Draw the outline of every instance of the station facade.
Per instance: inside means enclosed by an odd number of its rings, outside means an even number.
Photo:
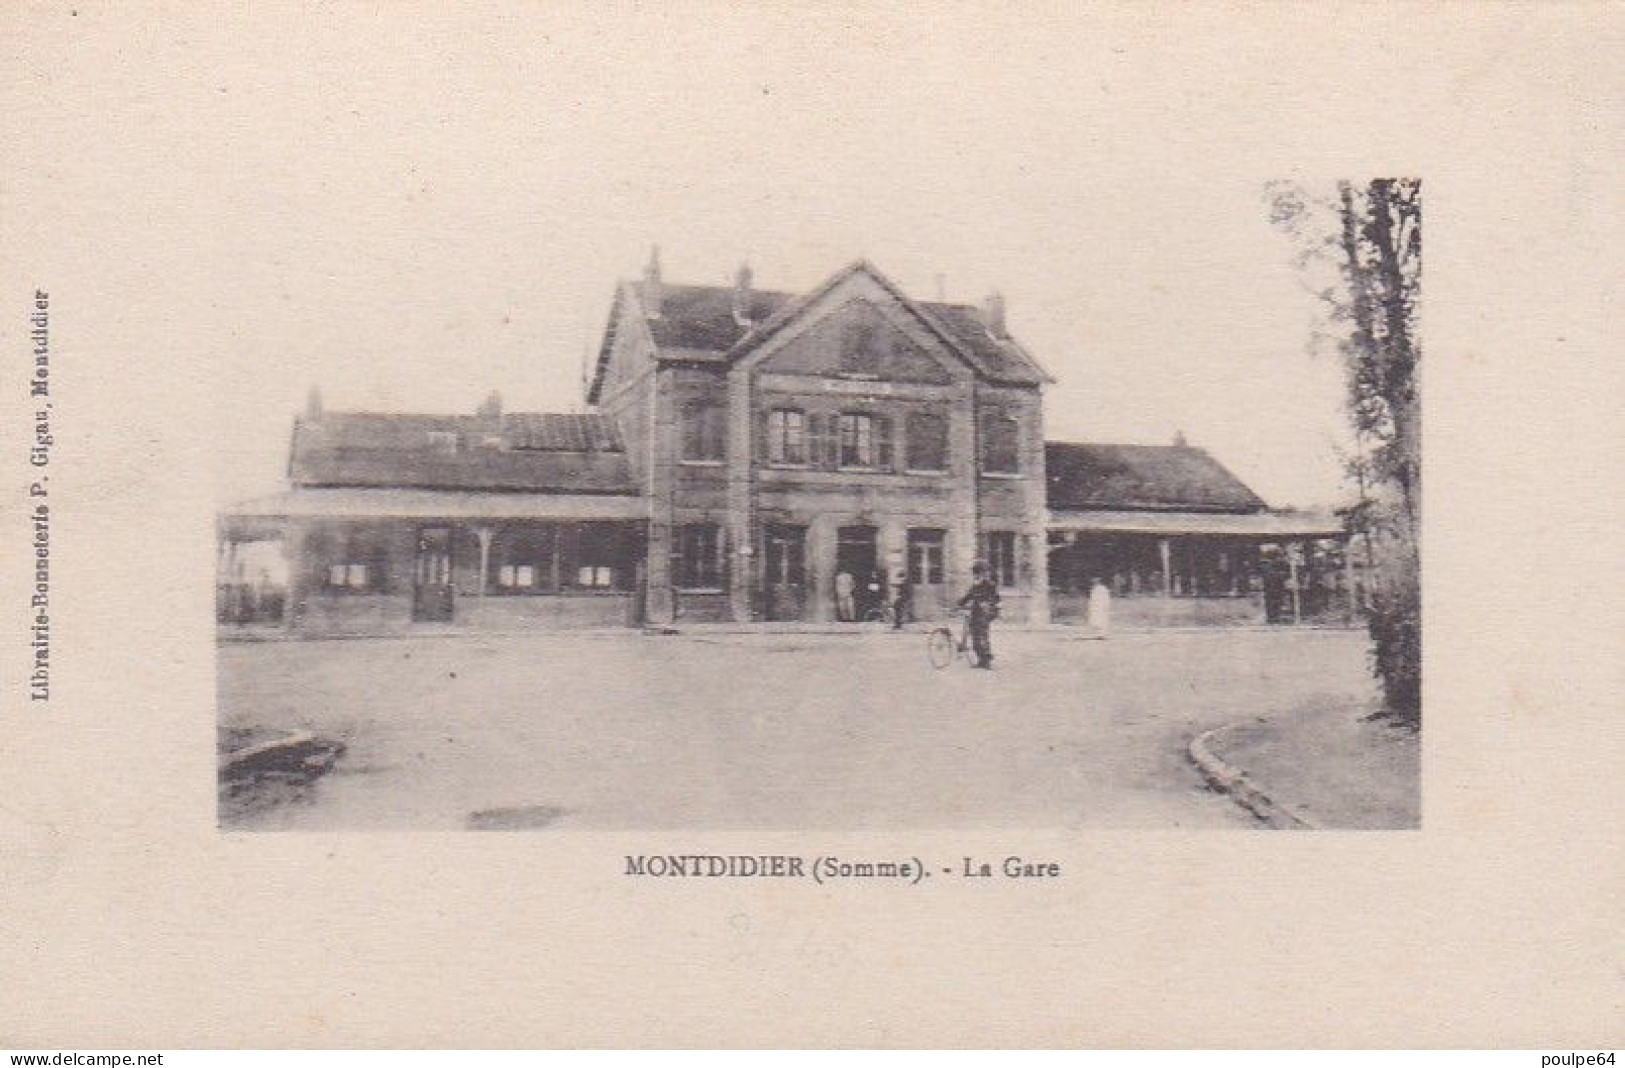
[[[1146,622],[1258,622],[1270,617],[1268,559],[1274,548],[1345,589],[1342,603],[1353,605],[1354,580],[1336,517],[1277,514],[1204,451],[1186,446],[1110,446],[1045,443],[1042,392],[1052,378],[1007,329],[999,295],[978,306],[914,300],[867,262],[853,263],[805,295],[758,290],[743,267],[731,287],[668,284],[655,256],[639,278],[619,284],[586,391],[591,414],[507,413],[496,396],[466,416],[325,412],[315,399],[295,421],[286,494],[237,506],[221,517],[219,619],[234,630],[275,625],[308,634],[381,632],[431,624],[488,628],[770,622],[830,624],[866,618],[904,586],[913,619],[940,618],[967,584],[973,560],[986,560],[1002,590],[1005,621],[1041,623],[1079,613],[1088,584],[1100,577]],[[1334,549],[1337,559],[1315,571],[1312,561]]]

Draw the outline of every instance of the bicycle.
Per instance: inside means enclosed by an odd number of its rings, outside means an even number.
[[[895,626],[897,617],[894,605],[890,602],[883,601],[876,607],[868,609],[863,615],[863,621],[867,623],[883,623],[889,626]]]
[[[931,630],[927,637],[927,654],[931,665],[938,670],[948,667],[957,656],[969,664],[972,656],[969,638],[969,616],[962,612],[955,612],[960,619],[959,632],[956,637],[953,629],[945,623]]]

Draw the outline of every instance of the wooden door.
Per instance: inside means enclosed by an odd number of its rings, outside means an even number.
[[[946,531],[931,529],[913,529],[908,532],[908,573],[911,610],[915,618],[925,620],[937,619],[945,615],[952,598],[946,566]]]
[[[836,563],[837,617],[860,623],[868,612],[879,606],[869,587],[873,583],[878,584],[877,531],[873,526],[851,526],[838,528]],[[842,574],[849,575],[852,601],[850,612],[841,610],[839,591],[843,584],[840,578]]]
[[[419,529],[414,575],[413,622],[446,622],[452,620],[454,612],[454,598],[451,579],[451,530],[446,527],[428,527]]]
[[[772,526],[767,529],[764,540],[764,578],[765,618],[775,621],[795,621],[805,618],[807,603],[805,584],[805,559],[806,531],[804,527]]]

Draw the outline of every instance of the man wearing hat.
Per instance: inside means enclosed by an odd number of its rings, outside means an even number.
[[[969,633],[973,651],[976,657],[975,668],[991,669],[993,658],[990,635],[991,622],[998,617],[1000,598],[997,586],[991,579],[988,566],[985,561],[978,560],[972,565],[973,582],[968,592],[958,601],[959,608],[969,608]]]

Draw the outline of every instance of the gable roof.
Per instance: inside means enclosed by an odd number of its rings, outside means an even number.
[[[327,412],[318,417],[298,417],[295,422],[288,477],[298,486],[458,489],[568,493],[637,494],[639,489],[626,458],[624,442],[613,420],[597,414],[509,413],[497,416],[354,413]],[[453,448],[446,448],[443,435],[450,435]]]
[[[981,376],[1000,382],[1034,386],[1053,380],[1011,336],[995,337],[988,329],[979,310],[969,305],[913,301],[892,281],[867,261],[859,260],[842,269],[805,296],[780,306],[774,315],[743,335],[729,352],[730,357],[742,356],[792,321],[805,309],[853,275],[865,274],[889,293],[970,364]]]
[[[748,325],[738,323],[733,314],[734,287],[663,284],[660,316],[645,319],[659,358],[721,362],[743,356],[797,317],[799,313],[852,274],[867,273],[962,357],[983,377],[1006,384],[1035,385],[1054,381],[1014,337],[995,337],[988,331],[979,308],[965,304],[914,301],[869,263],[860,259],[837,272],[809,293],[802,295],[754,289],[749,292]],[[588,397],[595,400],[604,376],[621,314],[644,314],[645,283],[633,282],[619,285]],[[636,300],[626,301],[629,292]]]
[[[733,316],[734,288],[667,284],[662,286],[663,294],[660,317],[649,320],[649,328],[657,346],[663,350],[691,350],[722,355],[734,348],[753,328],[739,323]],[[794,301],[794,294],[752,290],[749,294],[749,317],[752,323],[760,324]]]
[[[989,378],[1002,382],[1036,385],[1055,381],[1014,337],[995,338],[986,328],[981,310],[973,305],[931,302],[917,302],[921,311],[939,323],[972,358]]]
[[[1104,444],[1046,443],[1047,503],[1051,509],[1190,511],[1247,513],[1267,510],[1266,503],[1204,449],[1186,446],[1110,445]]]

